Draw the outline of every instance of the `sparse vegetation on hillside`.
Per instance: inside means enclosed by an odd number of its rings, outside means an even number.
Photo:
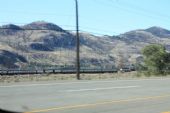
[[[43,67],[48,65],[48,67],[46,68],[64,65],[75,65],[75,56],[76,58],[75,50],[76,40],[75,33],[70,31],[65,30],[58,26],[54,24],[42,21],[37,21],[39,22],[34,22],[23,26],[19,26],[11,24],[9,25],[0,26],[0,51],[5,50],[11,53],[21,56],[28,61],[23,63],[18,60],[15,63],[9,55],[4,58],[11,58],[5,63],[10,65],[4,65],[5,64],[0,65],[0,68],[7,68],[11,65],[10,62],[18,68],[20,67],[24,69],[28,67],[38,68]],[[152,28],[131,31],[117,36],[96,36],[88,33],[84,33],[80,32],[80,59],[81,65],[89,67],[89,66],[93,67],[110,66],[116,66],[121,67],[124,65],[135,64],[136,62],[140,62],[141,58],[141,50],[143,47],[152,43],[156,43],[165,44],[166,49],[170,52],[170,31],[157,27],[150,27]],[[7,29],[1,29],[5,27]],[[38,29],[40,30],[33,30]],[[19,58],[14,58],[15,59]]]

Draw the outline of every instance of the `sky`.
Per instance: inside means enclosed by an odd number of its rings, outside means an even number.
[[[92,33],[98,35],[116,35],[121,34],[125,32],[137,29],[145,29],[153,26],[157,26],[165,28],[170,30],[170,12],[169,14],[170,9],[169,4],[170,6],[170,0],[78,0],[79,8],[79,26],[81,31]],[[45,21],[53,23],[67,30],[75,30],[75,0],[0,0],[0,25],[9,24],[24,25],[36,21]]]

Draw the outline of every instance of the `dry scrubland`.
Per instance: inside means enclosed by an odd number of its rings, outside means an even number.
[[[30,82],[41,81],[49,81],[66,80],[76,80],[76,75],[74,74],[45,74],[41,75],[23,75],[7,76],[0,76],[0,83],[6,83],[23,82],[28,82],[32,81]],[[112,73],[96,74],[81,74],[81,79],[84,80],[94,80],[107,79],[111,80],[112,78],[113,80],[120,79],[130,79],[141,78],[139,79],[146,78],[152,78],[156,76],[152,76],[148,77],[143,75],[138,76],[140,75],[136,72],[130,72],[122,73],[118,72],[120,73]],[[162,76],[165,77],[170,77],[170,75],[166,76]],[[159,75],[158,77],[160,77]]]

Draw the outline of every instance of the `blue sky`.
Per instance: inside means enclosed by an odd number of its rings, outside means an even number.
[[[79,0],[79,12],[80,30],[91,32],[97,34],[115,35],[123,33],[131,30],[138,29],[144,29],[153,26],[158,26],[163,27],[170,30],[170,12],[169,14],[170,9],[169,4],[170,6],[170,0]],[[11,23],[21,25],[29,23],[36,21],[41,20],[54,23],[60,26],[65,29],[71,30],[75,30],[75,0],[0,0],[0,25],[7,24]]]

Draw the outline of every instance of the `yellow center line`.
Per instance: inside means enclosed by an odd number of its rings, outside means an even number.
[[[168,112],[161,112],[164,113],[170,113],[170,111]]]
[[[133,98],[121,100],[117,100],[107,101],[99,102],[88,104],[83,104],[73,105],[67,106],[55,107],[43,109],[34,110],[27,112],[24,113],[37,113],[50,111],[59,110],[71,109],[76,108],[93,107],[91,106],[94,106],[103,105],[117,103],[122,103],[129,102],[138,101],[147,100],[156,99],[170,97],[170,94],[166,94],[166,95],[153,96],[143,97]],[[170,113],[170,112],[162,112],[165,113]]]

